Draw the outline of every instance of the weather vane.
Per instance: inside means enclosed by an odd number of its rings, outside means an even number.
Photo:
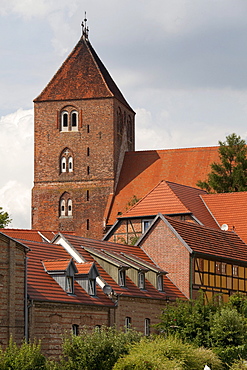
[[[82,35],[84,38],[84,39],[88,40],[88,37],[89,29],[87,25],[86,11],[85,10],[85,15],[84,22],[83,20],[81,24],[82,28]]]

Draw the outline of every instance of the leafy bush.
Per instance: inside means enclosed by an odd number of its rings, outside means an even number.
[[[229,369],[230,370],[247,370],[247,361],[240,359],[236,361],[235,361]]]
[[[144,338],[139,343],[135,344],[127,355],[117,361],[113,369],[116,370],[166,370],[174,369],[178,370],[182,369],[199,370],[203,369],[206,364],[213,370],[219,370],[223,368],[220,360],[212,351],[202,348],[196,348],[192,345],[183,343],[182,341],[176,338],[172,337],[165,339],[161,337],[157,337],[152,340]]]
[[[225,307],[220,310],[214,314],[211,321],[210,334],[211,332],[212,344],[215,346],[238,346],[244,344],[246,337],[246,321],[241,314],[239,314],[237,310],[233,308],[233,310],[229,307]]]
[[[11,338],[8,345],[7,350],[0,349],[0,370],[46,370],[46,360],[45,356],[41,354],[40,348],[40,344],[34,343],[29,343],[23,342],[23,344],[19,347],[15,344]]]
[[[166,335],[176,335],[182,339],[195,344],[198,346],[204,346],[206,347],[210,345],[209,332],[210,334],[210,318],[217,310],[218,306],[212,302],[206,305],[205,306],[203,296],[202,294],[195,300],[186,301],[178,300],[174,303],[170,303],[163,312],[161,318],[161,323],[157,326],[160,332]]]
[[[59,365],[59,369],[70,370],[75,370],[79,369],[88,370],[97,370],[99,369],[110,370],[121,355],[128,353],[129,346],[132,343],[140,340],[141,334],[131,330],[129,330],[125,333],[121,331],[117,331],[116,329],[111,327],[109,328],[105,327],[100,330],[90,331],[85,328],[80,336],[71,336],[66,338],[63,347],[63,354]]]

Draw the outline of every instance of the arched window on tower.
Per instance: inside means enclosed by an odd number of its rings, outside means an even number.
[[[62,109],[60,116],[61,117],[60,122],[60,131],[65,132],[74,131],[78,131],[78,111],[72,106],[65,106],[67,107]]]
[[[73,172],[73,158],[71,155],[68,159],[68,168],[69,172]]]
[[[72,200],[70,199],[69,198],[67,203],[68,211],[68,216],[72,216]]]
[[[77,131],[78,129],[78,112],[76,111],[72,111],[71,114],[71,131]]]
[[[62,152],[60,156],[60,173],[72,173],[74,169],[74,167],[73,154],[69,148],[65,148]]]
[[[61,159],[61,172],[66,172],[66,158],[64,155]]]
[[[69,129],[69,124],[68,120],[69,122],[68,117],[69,119],[68,112],[66,111],[62,111],[61,116],[61,131],[68,131]]]
[[[66,215],[66,209],[65,211],[66,206],[65,208],[66,204],[65,199],[61,198],[60,203],[60,216],[62,216],[62,217]]]
[[[64,218],[65,217],[72,217],[73,215],[72,200],[69,193],[67,192],[64,192],[60,198],[59,203],[59,216]]]

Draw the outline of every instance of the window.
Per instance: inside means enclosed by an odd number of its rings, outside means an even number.
[[[65,216],[65,201],[63,198],[60,203],[60,214],[61,216]]]
[[[73,172],[73,158],[71,155],[68,159],[68,168],[69,172]]]
[[[71,116],[71,130],[73,131],[77,131],[78,129],[78,113],[76,111],[72,111]]]
[[[126,284],[126,273],[124,269],[120,269],[119,272],[119,280],[118,278],[119,282],[119,285],[124,287]]]
[[[72,200],[70,197],[69,193],[65,192],[61,197],[60,199],[59,216],[62,217],[72,217],[73,213],[72,204]]]
[[[87,151],[87,156],[90,156],[90,148],[88,146]]]
[[[72,107],[66,107],[66,110],[63,110],[61,113],[61,117],[60,130],[65,132],[72,131],[78,131],[78,112]]]
[[[72,201],[70,198],[68,201],[68,216],[72,216]]]
[[[131,317],[126,317],[125,320],[125,326],[126,330],[130,329],[131,325]]]
[[[96,295],[96,284],[95,279],[89,279],[88,282],[88,291],[89,295],[94,296]]]
[[[89,201],[89,190],[87,190],[86,193],[86,200]]]
[[[79,325],[77,324],[73,324],[72,327],[72,335],[78,336],[79,334]]]
[[[66,285],[65,289],[67,293],[73,293],[73,277],[71,276],[67,276],[66,279]]]
[[[158,275],[157,278],[157,288],[159,291],[163,291],[163,276],[162,275]]]
[[[151,220],[142,220],[142,233],[145,233],[146,231],[149,227],[151,223]]]
[[[68,113],[67,111],[63,111],[61,115],[61,131],[68,131]]]
[[[138,285],[140,289],[145,289],[145,274],[143,272],[139,272],[138,277]]]
[[[87,175],[91,174],[90,173],[90,168],[91,167],[87,166]]]
[[[60,173],[69,173],[73,172],[73,155],[70,149],[69,148],[65,148],[62,152],[60,156]]]
[[[86,229],[89,230],[90,228],[90,222],[88,218],[86,221]]]
[[[238,276],[238,266],[237,265],[233,265],[232,269],[233,275],[234,276]]]
[[[150,334],[150,320],[149,318],[145,318],[144,327],[144,334],[147,336],[151,335]]]

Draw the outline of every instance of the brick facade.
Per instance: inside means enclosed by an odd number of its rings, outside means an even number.
[[[22,341],[25,334],[25,278],[26,248],[20,244],[8,238],[0,233],[0,303],[1,301],[0,310],[0,345],[4,347],[6,346],[11,336],[16,343],[20,344]]]
[[[82,97],[80,89],[76,98],[67,100],[67,87],[63,85],[63,89],[61,93],[50,99],[46,89],[34,102],[35,116],[34,182],[32,194],[32,229],[49,229],[65,231],[73,231],[79,235],[97,238],[102,238],[104,226],[103,222],[105,209],[110,194],[114,193],[118,180],[125,152],[129,150],[134,150],[134,113],[122,97],[111,95],[102,97],[102,88],[99,79],[103,79],[97,68],[94,75],[86,75],[89,88],[93,85],[95,97],[86,98]],[[95,68],[95,64],[100,62],[94,57],[86,41],[82,41],[78,47],[80,52],[78,56],[82,58],[81,70],[88,67],[83,64],[85,57],[88,64]],[[60,215],[60,201],[64,194],[71,200],[71,214]],[[69,153],[73,163],[70,170],[62,171],[61,166],[61,157],[65,153]],[[69,120],[74,111],[77,118],[76,127],[69,127],[71,123],[67,122],[68,127],[63,130],[63,115],[65,111]],[[73,60],[69,65],[69,58],[67,63],[73,71]],[[61,68],[66,70],[66,62]],[[72,79],[69,84],[76,83]],[[114,84],[110,79],[109,84]]]
[[[191,269],[190,264],[190,254],[182,242],[162,220],[158,220],[156,226],[148,233],[148,237],[143,239],[140,244],[141,248],[163,269],[168,272],[168,275],[173,283],[184,293],[187,298],[190,298],[190,273]]]

